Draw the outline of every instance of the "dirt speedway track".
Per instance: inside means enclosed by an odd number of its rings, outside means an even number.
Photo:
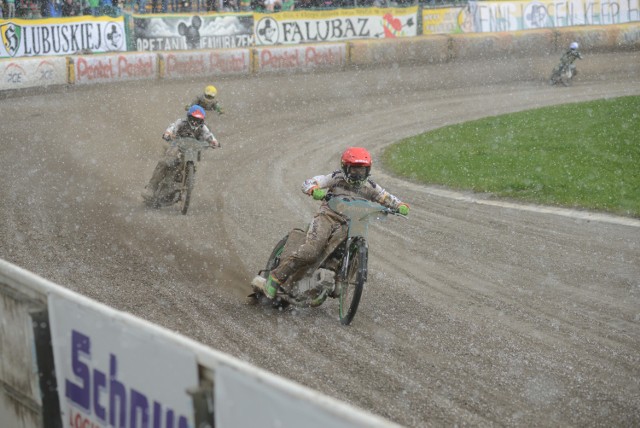
[[[412,205],[410,220],[391,218],[371,229],[369,279],[357,317],[349,328],[339,325],[335,300],[317,309],[280,313],[244,304],[251,277],[262,268],[273,244],[292,227],[307,224],[318,205],[298,190],[304,178],[336,169],[341,150],[350,145],[366,145],[377,157],[385,146],[405,136],[457,122],[548,105],[640,93],[640,53],[589,55],[577,65],[581,73],[572,88],[547,87],[546,78],[557,57],[503,63],[495,61],[330,73],[219,79],[215,82],[227,115],[207,118],[224,148],[207,152],[199,168],[194,201],[187,217],[176,209],[150,210],[142,206],[140,195],[161,152],[161,134],[168,124],[184,114],[181,107],[209,82],[205,80],[63,89],[0,99],[2,142],[0,149],[0,257],[94,299],[179,332],[205,344],[405,426],[640,426],[640,221],[486,204],[480,195],[451,195],[439,189],[422,187],[387,176],[377,162],[373,179]]]

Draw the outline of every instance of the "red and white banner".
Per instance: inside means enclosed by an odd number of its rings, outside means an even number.
[[[261,48],[255,50],[256,62],[256,72],[289,71],[301,71],[331,68],[340,68],[345,66],[347,61],[347,48],[345,43],[339,43],[335,44],[325,44],[300,46]]]
[[[86,84],[149,79],[155,79],[158,75],[157,55],[153,53],[126,53],[128,54],[96,55],[78,56],[72,58],[74,67],[75,79],[75,84]]]
[[[163,69],[160,78],[175,78],[205,76],[216,75],[226,75],[249,74],[251,69],[250,51],[247,49],[227,49],[223,50],[191,51],[182,52],[178,51],[169,53],[157,53],[163,65]]]

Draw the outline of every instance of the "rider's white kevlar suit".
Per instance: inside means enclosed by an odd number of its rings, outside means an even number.
[[[558,74],[567,67],[573,67],[573,75],[577,74],[575,67],[573,64],[576,59],[582,59],[582,55],[580,53],[577,49],[570,49],[565,52],[562,56],[558,65],[554,68],[553,73]]]
[[[322,253],[330,238],[335,234],[344,232],[343,228],[347,228],[347,220],[342,216],[331,209],[325,200],[309,225],[305,240],[290,256],[285,257],[277,267],[269,273],[278,282],[284,285],[288,278],[313,264]],[[373,180],[367,179],[361,186],[355,186],[347,182],[344,174],[340,169],[330,174],[316,176],[305,181],[302,186],[302,191],[309,195],[317,188],[326,189],[329,196],[354,196],[370,200],[392,209],[397,209],[402,202],[397,198],[378,185]]]

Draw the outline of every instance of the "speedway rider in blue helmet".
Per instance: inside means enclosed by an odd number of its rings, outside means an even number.
[[[167,128],[162,137],[165,141],[170,142],[178,137],[190,137],[204,142],[208,142],[212,148],[222,147],[213,134],[204,123],[206,114],[204,109],[198,105],[194,105],[189,108],[186,118],[177,120]],[[177,146],[170,144],[166,149],[164,155],[158,163],[147,186],[142,194],[143,198],[148,199],[153,198],[157,190],[159,184],[168,172],[179,163],[179,151]]]

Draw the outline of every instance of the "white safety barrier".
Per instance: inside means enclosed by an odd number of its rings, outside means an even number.
[[[440,63],[478,58],[527,57],[533,55],[544,55],[561,51],[573,40],[578,41],[584,52],[603,51],[636,50],[640,48],[640,23],[633,24],[559,28],[499,33],[445,34],[378,40],[358,40],[345,42],[268,46],[246,48],[160,52],[138,52],[78,55],[64,57],[20,58],[0,61],[0,72],[3,76],[0,91],[48,85],[105,83],[144,79],[168,79],[213,76],[259,74],[269,72],[304,72],[326,69],[338,70],[348,67],[359,67],[427,63]]]
[[[77,294],[0,259],[0,427],[28,428],[61,426],[71,428],[110,426],[133,428],[251,427],[264,426],[293,427],[387,427],[398,426],[381,418],[274,375],[160,327]]]

